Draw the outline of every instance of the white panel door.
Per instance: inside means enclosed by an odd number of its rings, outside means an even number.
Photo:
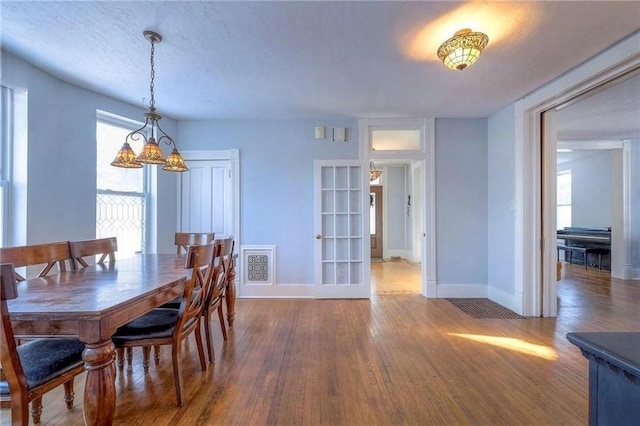
[[[369,192],[363,190],[366,180],[360,160],[316,160],[314,164],[314,226],[315,230],[314,267],[316,298],[370,298],[370,282],[365,277],[364,264],[364,252],[368,253],[369,245],[365,235],[365,219],[363,206],[368,205],[364,200],[369,198]]]
[[[187,162],[190,171],[180,174],[180,213],[179,224],[180,232],[215,232],[217,238],[227,237],[233,234],[231,165],[229,161],[221,160],[214,160],[206,161],[196,160]]]

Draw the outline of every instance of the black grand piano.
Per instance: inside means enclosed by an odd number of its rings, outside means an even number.
[[[557,244],[558,258],[560,251],[565,251],[565,260],[575,263],[587,265],[592,265],[597,266],[601,269],[611,270],[611,228],[566,227],[557,231]]]

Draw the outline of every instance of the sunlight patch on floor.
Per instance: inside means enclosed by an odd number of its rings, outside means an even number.
[[[521,339],[505,337],[457,333],[447,333],[450,335],[463,338],[474,341],[500,347],[528,355],[534,356],[549,360],[555,360],[558,356],[556,351],[552,348],[548,346],[540,345],[527,342]]]

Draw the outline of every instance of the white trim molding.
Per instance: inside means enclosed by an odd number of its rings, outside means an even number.
[[[516,297],[521,296],[522,306],[517,312],[525,316],[557,316],[557,311],[554,303],[543,303],[556,297],[554,290],[555,280],[552,273],[542,271],[543,267],[542,258],[549,259],[553,256],[543,253],[551,250],[552,243],[543,247],[542,240],[555,241],[555,229],[545,228],[545,235],[542,235],[542,216],[556,206],[545,205],[541,198],[542,165],[549,166],[550,154],[543,159],[540,154],[541,140],[541,116],[543,112],[556,108],[581,95],[640,67],[640,52],[638,48],[640,41],[640,31],[615,45],[515,103],[515,167],[516,201],[514,242],[515,246],[514,276]],[[547,264],[546,270],[556,266]]]

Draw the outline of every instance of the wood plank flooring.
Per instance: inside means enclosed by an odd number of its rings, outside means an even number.
[[[355,425],[427,424],[438,425],[464,424],[485,425],[587,425],[588,394],[587,361],[564,336],[569,331],[604,330],[637,331],[640,324],[640,282],[610,280],[607,273],[565,265],[565,277],[558,285],[560,311],[557,319],[474,320],[445,300],[426,299],[417,294],[375,295],[369,300],[275,300],[238,299],[235,327],[224,345],[215,319],[216,361],[205,373],[200,372],[193,340],[189,341],[184,359],[185,407],[176,408],[169,349],[163,349],[161,366],[151,366],[148,375],[142,372],[140,351],[135,351],[133,370],[119,374],[116,380],[117,400],[115,424],[140,425]],[[82,398],[84,375],[76,379],[76,406],[71,412],[65,409],[61,389],[45,395],[42,422],[47,425],[82,424]],[[9,424],[9,412],[2,409],[2,425]]]

